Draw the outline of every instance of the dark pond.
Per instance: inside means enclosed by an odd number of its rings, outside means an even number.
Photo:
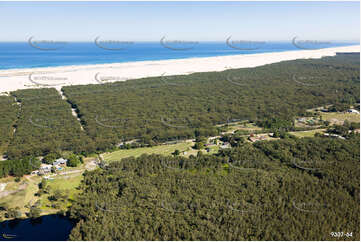
[[[34,219],[13,220],[1,222],[0,225],[0,240],[4,240],[37,241],[58,241],[67,240],[72,229],[74,225],[74,223],[66,217],[59,215],[46,215],[34,220]]]

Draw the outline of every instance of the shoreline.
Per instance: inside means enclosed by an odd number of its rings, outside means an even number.
[[[328,56],[335,56],[337,52],[360,52],[360,45],[353,45],[351,46],[336,47],[313,50],[296,50],[288,51],[247,54],[207,57],[194,57],[182,59],[171,59],[151,61],[142,61],[105,64],[77,65],[18,69],[0,70],[0,92],[7,92],[21,89],[53,87],[60,90],[62,86],[77,85],[97,84],[149,77],[190,74],[196,72],[203,72],[222,71],[230,69],[249,68],[285,61],[300,59],[320,58]]]

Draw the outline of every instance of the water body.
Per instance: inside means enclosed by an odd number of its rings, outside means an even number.
[[[54,42],[48,43],[34,40],[31,42],[0,42],[0,69],[4,70],[7,69],[32,68],[61,66],[78,65],[101,64],[141,61],[161,60],[178,59],[200,57],[225,56],[229,55],[248,54],[289,51],[292,50],[301,50],[303,47],[313,49],[336,47],[360,44],[351,42],[335,43],[331,42],[325,43],[301,43],[297,47],[292,41],[284,42],[266,42],[244,43],[231,40],[222,42],[174,42],[170,41],[158,42],[115,42],[97,41],[84,43],[76,42]]]
[[[13,220],[2,222],[0,224],[0,240],[27,241],[58,241],[67,240],[72,229],[75,224],[66,217],[59,215],[47,215],[39,218],[35,220],[28,219],[20,220]]]

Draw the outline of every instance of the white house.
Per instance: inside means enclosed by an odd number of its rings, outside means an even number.
[[[348,109],[347,112],[352,113],[359,114],[360,112],[358,110],[354,109]]]
[[[43,173],[47,173],[51,172],[52,165],[46,164],[41,164],[39,170],[39,171]]]
[[[53,162],[53,166],[64,165],[66,165],[67,161],[67,160],[63,158],[60,158],[58,159]]]

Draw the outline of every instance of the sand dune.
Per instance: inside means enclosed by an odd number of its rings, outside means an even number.
[[[301,50],[280,52],[253,54],[247,54],[216,57],[196,58],[169,60],[132,62],[124,63],[89,65],[55,67],[22,69],[0,70],[0,92],[14,91],[19,89],[53,87],[59,89],[63,86],[72,85],[99,84],[107,82],[118,81],[152,76],[189,74],[195,72],[221,71],[229,69],[253,67],[289,60],[315,58],[320,58],[326,56],[334,56],[338,52],[360,52],[360,45],[340,47],[313,50]]]

